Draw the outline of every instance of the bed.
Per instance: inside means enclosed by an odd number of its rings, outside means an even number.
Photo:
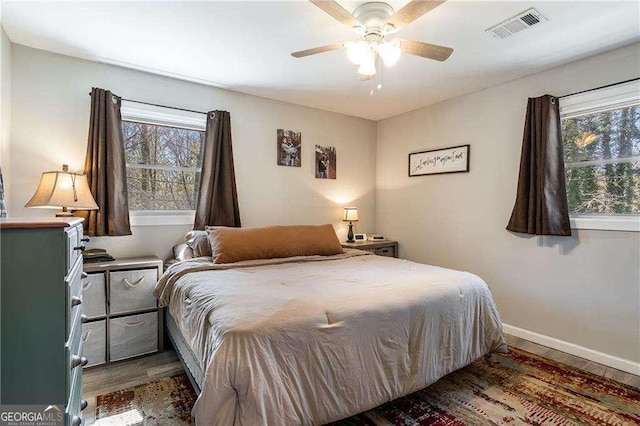
[[[322,424],[348,417],[423,388],[452,372],[491,352],[506,350],[500,319],[488,287],[483,280],[472,274],[347,249],[344,253],[331,256],[301,256],[279,259],[248,260],[227,264],[217,264],[205,257],[176,263],[167,269],[154,292],[163,306],[167,306],[168,332],[200,395],[192,411],[198,425],[267,425]]]

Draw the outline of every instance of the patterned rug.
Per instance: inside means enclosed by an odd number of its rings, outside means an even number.
[[[430,387],[334,424],[339,426],[364,425],[434,425],[439,426],[486,425],[640,425],[640,390],[517,349],[511,349],[508,354],[494,354],[490,363],[480,360],[445,377]],[[185,374],[97,397],[96,425],[193,425],[189,412],[195,400],[195,395]],[[128,420],[122,414],[134,416]],[[116,419],[116,423],[110,423],[108,419]]]
[[[195,424],[191,415],[191,408],[195,402],[196,396],[187,376],[183,374],[142,385],[102,395],[96,396],[96,421],[93,426],[157,425],[178,426]]]

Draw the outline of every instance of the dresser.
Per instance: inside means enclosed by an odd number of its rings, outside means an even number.
[[[383,241],[368,241],[356,242],[352,243],[346,242],[341,243],[343,248],[349,248],[358,249],[371,252],[377,255],[398,258],[398,242],[390,240],[385,240]]]
[[[83,306],[87,320],[83,325],[83,343],[84,353],[88,360],[87,368],[107,363],[163,351],[163,315],[152,292],[163,271],[163,261],[153,255],[148,257],[123,258],[108,262],[90,263],[85,264],[86,277],[82,280]]]
[[[82,324],[84,320],[81,290],[83,271],[82,255],[84,241],[81,218],[65,218],[27,219],[0,219],[0,289],[1,297],[0,404],[7,405],[27,404],[32,405],[55,405],[55,411],[64,412],[65,424],[76,426],[82,423],[80,411],[86,407],[86,401],[81,400],[82,368],[88,361],[83,354],[82,339]]]

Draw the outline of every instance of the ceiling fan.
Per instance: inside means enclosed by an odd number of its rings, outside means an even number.
[[[415,0],[411,1],[395,13],[392,7],[386,3],[377,1],[364,3],[355,9],[352,15],[334,0],[309,0],[315,5],[353,31],[360,37],[360,41],[354,42],[350,41],[313,48],[292,53],[293,57],[299,58],[340,49],[346,47],[349,60],[358,66],[358,72],[362,81],[373,79],[376,75],[380,60],[387,66],[392,66],[400,59],[401,53],[409,54],[439,61],[446,61],[454,50],[447,47],[416,41],[397,38],[387,40],[388,36],[396,32],[446,1],[447,0]]]

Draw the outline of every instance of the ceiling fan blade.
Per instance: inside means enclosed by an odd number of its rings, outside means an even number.
[[[446,1],[447,0],[413,0],[407,4],[393,15],[389,19],[387,22],[395,26],[395,31],[411,23],[433,9]]]
[[[355,27],[360,27],[363,25],[361,23],[339,4],[335,1],[331,0],[308,0],[313,4],[318,7],[338,21],[344,25],[350,28]]]
[[[373,75],[367,75],[359,74],[360,81],[365,82],[363,81],[368,81],[373,79],[377,76],[375,74]]]
[[[402,52],[413,55],[435,60],[440,61],[444,61],[448,59],[453,52],[452,48],[416,41],[403,39],[400,39],[400,48]]]
[[[291,53],[292,56],[298,58],[309,56],[330,51],[337,50],[343,47],[342,42],[337,44],[332,44],[305,50],[295,52]]]

